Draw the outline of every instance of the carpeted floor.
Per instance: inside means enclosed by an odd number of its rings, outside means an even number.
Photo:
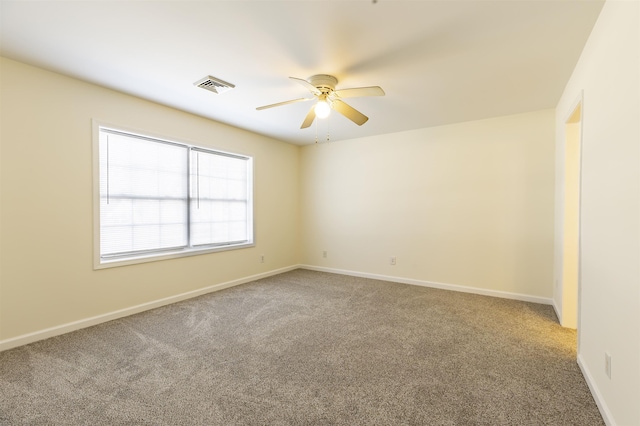
[[[297,270],[0,353],[0,425],[97,425],[461,425],[600,425],[604,424],[575,360],[576,331],[561,328],[549,306],[304,270]]]

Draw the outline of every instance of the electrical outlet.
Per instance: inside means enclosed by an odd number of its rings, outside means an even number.
[[[260,257],[260,263],[264,263],[265,261],[265,256],[263,253]]]
[[[327,252],[326,250],[322,252],[322,256],[323,258],[327,258]]]
[[[611,379],[611,356],[610,354],[605,352],[605,372],[608,378]]]
[[[393,255],[390,259],[390,265],[396,265],[396,257],[394,256]]]

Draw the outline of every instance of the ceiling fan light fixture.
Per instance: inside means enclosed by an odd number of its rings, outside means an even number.
[[[326,100],[319,100],[314,108],[316,117],[320,119],[323,119],[328,117],[330,113],[331,109],[330,105],[329,104]]]
[[[368,121],[368,117],[363,114],[343,101],[343,98],[347,98],[369,96],[384,96],[385,92],[379,86],[359,87],[336,90],[337,79],[329,75],[320,74],[309,77],[307,80],[294,77],[289,78],[302,84],[315,97],[309,98],[301,98],[258,107],[255,109],[262,110],[304,101],[317,100],[315,104],[310,108],[300,128],[303,129],[308,128],[316,118],[321,119],[327,118],[333,110],[360,126]]]

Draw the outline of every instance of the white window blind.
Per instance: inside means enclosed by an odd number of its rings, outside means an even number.
[[[99,246],[101,262],[106,261],[181,252],[192,253],[208,248],[226,246],[239,246],[253,243],[252,193],[252,162],[250,157],[215,151],[99,127]]]
[[[188,149],[182,146],[103,130],[101,136],[100,151],[100,233],[101,253],[103,257],[128,254],[144,251],[173,249],[187,246],[188,183],[187,179],[188,165]]]
[[[248,217],[248,162],[246,158],[209,152],[198,149],[192,149],[191,162],[191,244],[195,246],[210,244],[228,244],[246,242],[250,231]]]

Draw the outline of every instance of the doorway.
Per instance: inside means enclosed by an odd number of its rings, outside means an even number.
[[[579,320],[579,289],[580,275],[579,271],[580,259],[580,190],[581,162],[582,104],[580,100],[571,113],[565,124],[564,205],[563,230],[562,295],[562,313],[561,324],[565,327],[577,329]]]

